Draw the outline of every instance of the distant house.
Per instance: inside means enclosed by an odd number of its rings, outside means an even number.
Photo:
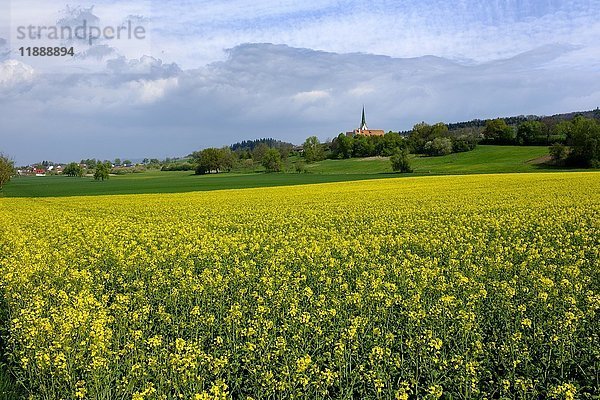
[[[291,151],[297,154],[301,154],[300,155],[304,153],[304,147],[300,145],[301,146],[294,146]]]
[[[35,169],[34,172],[37,177],[41,177],[46,176],[46,170],[42,169]]]
[[[29,176],[35,174],[35,168],[31,167],[32,166],[28,166],[23,169],[20,169],[17,171],[18,175],[23,176]]]
[[[365,110],[363,106],[361,126],[360,124],[360,128],[353,131],[346,133],[346,136],[352,137],[360,135],[367,136],[385,136],[385,130],[377,130],[369,129],[366,122]]]

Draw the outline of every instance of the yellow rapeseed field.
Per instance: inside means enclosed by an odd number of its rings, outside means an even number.
[[[0,199],[0,278],[3,349],[11,368],[31,399],[159,399],[364,398],[405,399],[592,398],[600,395],[600,173],[536,174],[410,178],[306,186],[178,194],[29,199]]]

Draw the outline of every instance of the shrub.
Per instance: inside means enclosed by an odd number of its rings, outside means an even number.
[[[295,172],[300,173],[304,173],[308,172],[307,167],[305,162],[299,161],[298,163],[297,161],[294,165]]]
[[[431,156],[442,156],[447,155],[452,153],[453,146],[451,139],[447,138],[443,138],[439,137],[441,138],[436,138],[431,141],[427,142],[424,147],[425,153]]]
[[[175,171],[191,171],[195,170],[194,165],[188,162],[184,162],[186,163],[176,163],[165,165],[160,169],[163,171],[170,171],[168,172]]]
[[[393,171],[403,173],[409,173],[413,172],[410,163],[409,157],[409,153],[407,149],[403,149],[396,152],[390,159],[392,166]]]
[[[452,150],[454,153],[467,152],[475,149],[476,145],[476,141],[467,139],[455,139],[452,144]]]
[[[564,164],[568,157],[569,153],[569,151],[567,147],[559,143],[555,143],[549,148],[550,152],[550,155],[553,163],[557,165],[561,165]]]

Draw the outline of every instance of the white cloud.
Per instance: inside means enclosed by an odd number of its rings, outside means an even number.
[[[135,93],[135,97],[142,103],[147,104],[153,103],[164,97],[169,90],[172,90],[177,87],[179,82],[177,77],[172,77],[174,78],[151,80],[144,80],[129,82],[127,85],[127,89],[131,90]]]
[[[363,96],[368,95],[375,92],[376,90],[374,86],[369,84],[360,84],[355,87],[349,90],[348,93],[351,96],[355,96],[359,97]]]
[[[300,92],[292,96],[293,100],[301,104],[314,103],[329,98],[330,96],[329,92],[324,90],[314,90],[310,91]]]
[[[8,60],[0,63],[0,86],[8,87],[31,82],[35,78],[35,70],[30,66],[15,60]]]
[[[138,59],[128,59],[123,56],[110,59],[106,61],[106,70],[112,73],[125,74],[149,74],[154,77],[161,76],[171,76],[177,74],[181,71],[178,65],[173,63],[169,64],[165,64],[162,60],[149,56],[143,56]]]

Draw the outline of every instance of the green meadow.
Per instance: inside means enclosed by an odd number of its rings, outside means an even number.
[[[467,174],[492,173],[536,172],[541,170],[548,171],[548,167],[540,164],[542,158],[548,154],[548,148],[544,146],[525,147],[521,146],[480,146],[469,152],[451,154],[447,156],[436,157],[411,155],[411,164],[414,170],[414,174]],[[355,158],[343,160],[327,160],[309,165],[307,170],[314,173],[345,173],[349,174],[362,173],[370,173],[374,174],[392,172],[391,165],[388,158],[382,157],[374,157],[370,158]]]
[[[117,194],[173,193],[297,185],[378,179],[400,176],[392,172],[389,159],[381,157],[340,160],[326,160],[307,165],[305,173],[275,173],[269,174],[259,171],[251,171],[197,176],[190,172],[166,172],[156,171],[112,177],[106,181],[94,181],[91,177],[77,178],[62,176],[32,177],[17,177],[6,186],[0,196],[7,197],[54,197]],[[439,157],[411,156],[414,173],[405,176],[531,172],[557,170],[542,163],[543,159],[548,153],[548,147],[482,146],[478,146],[474,151]]]

